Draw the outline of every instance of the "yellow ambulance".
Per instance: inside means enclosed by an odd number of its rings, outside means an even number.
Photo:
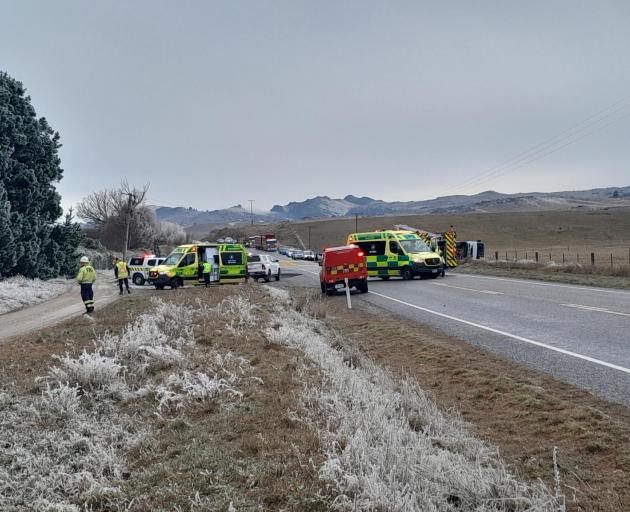
[[[171,289],[182,287],[186,284],[195,285],[204,283],[202,270],[204,261],[210,261],[213,265],[213,272],[211,276],[211,283],[215,284],[238,283],[245,281],[247,266],[247,254],[243,245],[239,244],[225,244],[195,243],[178,246],[168,255],[162,264],[149,272],[149,283],[161,290],[168,285]]]
[[[359,246],[365,254],[367,267],[369,276],[376,277],[386,280],[392,277],[401,277],[406,280],[410,280],[417,276],[421,278],[435,278],[442,274],[443,268],[440,255],[434,252],[417,233],[410,231],[403,231],[385,230],[379,231],[350,234],[347,239],[347,245],[353,244]]]

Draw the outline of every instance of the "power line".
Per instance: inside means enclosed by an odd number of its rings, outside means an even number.
[[[546,157],[558,151],[587,137],[592,134],[602,130],[613,124],[630,116],[630,112],[628,112],[622,116],[592,130],[586,133],[581,136],[571,140],[542,154],[520,163],[513,165],[502,171],[477,182],[475,185],[479,185],[487,182],[510,173],[523,167],[535,161]]]
[[[629,114],[624,114],[608,123],[598,126],[612,117],[630,107],[630,103],[626,103],[630,96],[627,95],[601,110],[591,115],[572,126],[516,155],[459,183],[448,187],[436,195],[440,196],[447,192],[464,188],[482,183],[516,169],[554,152],[578,141],[593,133],[625,118]],[[586,131],[585,136],[574,137]]]

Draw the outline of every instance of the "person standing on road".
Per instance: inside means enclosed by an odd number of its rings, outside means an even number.
[[[115,260],[114,271],[116,279],[118,279],[119,293],[121,296],[123,293],[123,282],[128,293],[130,293],[128,278],[129,276],[129,269],[127,263],[123,260],[116,257]]]
[[[210,282],[210,278],[212,273],[213,267],[213,263],[209,260],[207,260],[203,262],[203,276],[206,289],[207,288]]]
[[[80,258],[80,268],[77,277],[77,281],[80,286],[82,299],[86,309],[86,313],[89,314],[94,311],[93,284],[96,279],[96,274],[94,268],[90,265],[88,256],[84,256]]]

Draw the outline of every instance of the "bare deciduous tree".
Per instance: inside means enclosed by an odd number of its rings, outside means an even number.
[[[113,221],[117,223],[122,223],[124,231],[123,257],[126,258],[129,243],[130,227],[134,218],[143,206],[149,187],[148,183],[139,188],[131,185],[124,179],[118,188],[112,189],[107,189],[95,192],[84,198],[77,206],[77,212],[79,217],[93,224],[98,228],[102,228]]]

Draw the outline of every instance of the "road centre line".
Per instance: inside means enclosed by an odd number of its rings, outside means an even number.
[[[577,353],[523,337],[480,324],[459,318],[416,305],[385,295],[373,291],[369,291],[370,294],[416,309],[435,315],[487,331],[517,340],[526,343],[553,351],[579,359],[630,374],[630,369],[601,360]]]
[[[561,306],[579,309],[590,311],[610,314],[622,316],[630,317],[630,314],[616,311],[609,310],[606,308],[591,306],[575,304],[560,304]]]
[[[434,286],[440,286],[470,291],[487,294],[496,295],[505,295],[503,294],[505,293],[496,291],[488,290],[482,290],[470,288],[451,285],[444,283],[434,283],[436,282],[432,283]]]
[[[464,273],[459,274],[450,272],[446,275],[450,277],[467,277],[481,279],[485,279],[503,281],[514,283],[514,282],[539,286],[548,286],[583,290],[595,292],[618,294],[624,295],[630,298],[630,291],[611,289],[606,289],[597,287],[583,286],[577,285],[546,282],[542,282],[532,279],[505,278]]]

